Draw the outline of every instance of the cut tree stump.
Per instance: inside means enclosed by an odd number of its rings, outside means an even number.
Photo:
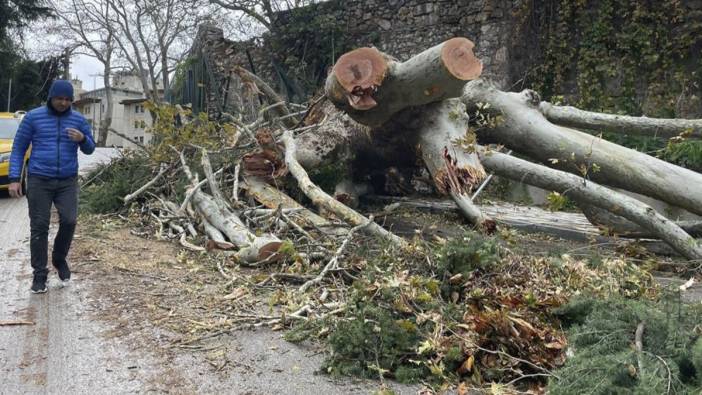
[[[459,38],[450,39],[419,54],[404,62],[399,62],[374,48],[360,48],[342,55],[334,66],[326,82],[325,94],[336,106],[348,113],[350,117],[362,124],[372,126],[380,126],[400,110],[460,96],[465,83],[480,76],[482,69],[482,64],[473,53],[474,44],[466,38]]]

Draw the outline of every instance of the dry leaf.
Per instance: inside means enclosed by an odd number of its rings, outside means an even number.
[[[465,374],[471,371],[474,365],[475,360],[474,355],[470,355],[462,364],[457,371],[460,374]]]

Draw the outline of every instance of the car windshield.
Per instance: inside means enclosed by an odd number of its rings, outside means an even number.
[[[11,118],[0,118],[0,139],[13,139],[15,135],[19,125],[20,121],[19,119]]]

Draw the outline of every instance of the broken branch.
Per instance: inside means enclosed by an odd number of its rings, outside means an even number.
[[[300,188],[315,204],[324,208],[337,215],[345,221],[357,226],[369,222],[367,218],[339,202],[335,200],[312,182],[306,172],[298,162],[295,157],[296,146],[291,132],[287,131],[282,135],[282,140],[285,146],[285,160],[290,172],[297,181]],[[364,229],[372,235],[379,236],[391,242],[397,246],[406,248],[407,244],[403,239],[391,233],[384,229],[379,225],[373,222]]]
[[[672,221],[666,218],[647,205],[635,199],[572,174],[535,164],[518,158],[493,151],[489,151],[482,147],[477,147],[483,167],[505,177],[549,190],[557,191],[577,201],[581,201],[608,210],[626,218],[655,234],[682,255],[690,259],[702,259],[702,249],[696,240],[686,233]]]
[[[702,138],[702,119],[673,119],[651,118],[643,116],[639,117],[592,112],[581,110],[571,106],[556,106],[548,102],[541,102],[538,108],[548,120],[556,124],[581,129],[611,132],[615,133],[668,138],[674,137],[684,133],[689,133],[687,137]]]

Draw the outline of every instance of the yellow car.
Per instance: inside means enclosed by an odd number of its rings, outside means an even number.
[[[24,112],[9,113],[5,112],[0,112],[0,190],[7,190],[9,185],[9,163],[14,137],[22,119]],[[22,171],[22,178],[23,194],[26,190],[26,164],[30,154],[31,146],[25,156],[25,164]]]

